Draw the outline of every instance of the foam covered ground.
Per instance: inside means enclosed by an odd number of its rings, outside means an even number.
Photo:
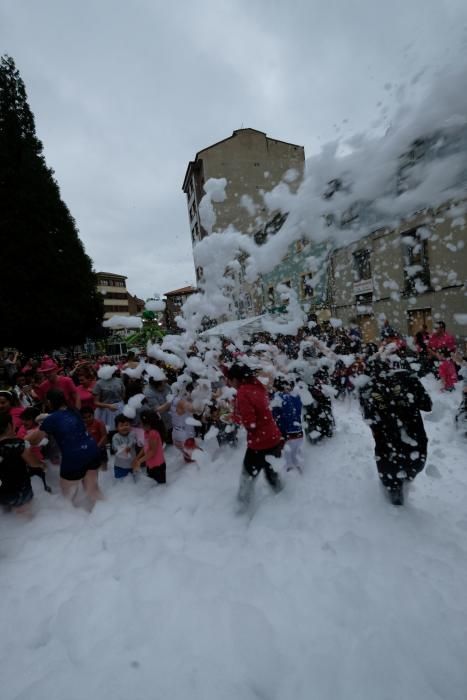
[[[425,420],[430,440],[427,468],[410,490],[406,507],[396,508],[388,504],[379,486],[374,463],[372,439],[354,400],[336,405],[337,435],[322,445],[307,448],[305,473],[288,473],[284,492],[274,497],[259,477],[253,516],[236,516],[233,506],[243,448],[211,455],[214,445],[208,446],[199,467],[183,466],[173,448],[167,450],[169,486],[155,486],[143,476],[138,483],[114,483],[109,472],[101,479],[106,498],[91,514],[65,503],[59,495],[44,493],[35,481],[37,516],[29,523],[5,514],[0,515],[0,671],[2,700],[339,700],[465,700],[467,693],[467,444],[454,429],[453,418],[461,393],[442,395],[433,381],[426,383],[434,400],[434,410]]]

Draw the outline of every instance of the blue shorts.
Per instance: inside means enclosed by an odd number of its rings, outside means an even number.
[[[132,469],[130,468],[125,468],[114,465],[114,475],[116,479],[124,478],[130,474],[131,472],[132,474]]]

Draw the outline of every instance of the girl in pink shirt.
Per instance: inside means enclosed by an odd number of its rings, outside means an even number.
[[[96,382],[92,375],[83,370],[81,371],[78,370],[77,376],[78,376],[79,383],[76,387],[76,391],[81,401],[81,408],[91,408],[94,412],[95,406],[95,397],[93,393],[93,389]]]
[[[164,426],[162,420],[156,412],[150,411],[143,411],[140,416],[141,425],[144,430],[144,446],[135,459],[132,466],[134,471],[138,471],[144,462],[147,469],[147,475],[159,483],[166,484],[166,466],[163,448]]]

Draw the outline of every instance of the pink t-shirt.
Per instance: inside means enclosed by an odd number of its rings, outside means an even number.
[[[154,441],[157,446],[155,455],[151,458],[145,460],[147,468],[152,468],[160,466],[165,462],[165,460],[162,442],[160,435],[158,431],[153,429],[154,430],[145,431],[144,436],[144,448],[146,455],[150,448],[149,444],[149,440]]]
[[[92,391],[93,386],[87,388],[81,385],[77,385],[75,388],[77,393],[81,400],[81,408],[90,407],[93,411],[95,408],[95,397]]]
[[[455,352],[456,348],[456,342],[454,337],[446,332],[441,335],[438,335],[434,333],[430,336],[428,343],[428,347],[434,351],[437,351],[444,348],[451,352]]]
[[[444,388],[449,389],[453,388],[458,380],[457,372],[455,365],[453,361],[449,359],[445,359],[439,366],[439,376],[443,382]]]
[[[59,375],[57,378],[56,383],[52,383],[47,379],[38,386],[35,390],[40,400],[44,401],[49,390],[58,389],[63,392],[66,402],[69,407],[74,408],[75,404],[76,387],[71,378]]]

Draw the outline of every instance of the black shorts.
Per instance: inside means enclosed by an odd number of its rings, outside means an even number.
[[[153,479],[157,482],[162,484],[166,484],[166,464],[164,463],[156,467],[151,468],[147,468],[147,476]]]
[[[29,483],[26,483],[15,492],[3,493],[0,488],[0,505],[9,507],[14,508],[18,508],[26,504],[31,501],[33,497],[33,493],[30,481]]]
[[[70,481],[78,481],[84,478],[87,472],[91,470],[97,470],[100,468],[102,461],[101,455],[99,454],[87,463],[80,468],[74,467],[71,469],[66,466],[62,464],[60,468],[60,478]]]
[[[271,460],[268,460],[268,457],[280,458],[282,451],[282,443],[280,443],[274,447],[262,450],[255,450],[248,447],[244,457],[243,466],[246,472],[251,476],[255,477],[263,469],[267,472],[275,472],[274,468],[270,465]]]

